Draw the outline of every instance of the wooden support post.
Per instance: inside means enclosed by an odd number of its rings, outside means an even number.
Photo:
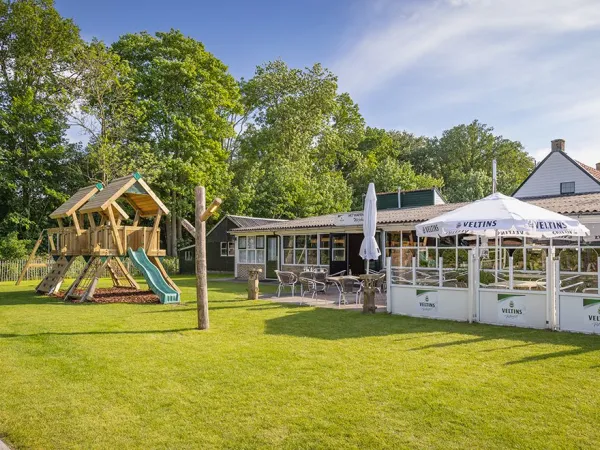
[[[117,246],[118,254],[120,255],[124,254],[122,244],[117,231],[115,219],[112,207],[107,208],[107,209],[109,216],[111,226],[111,230],[113,235],[113,239],[115,242]]]
[[[21,283],[31,264],[33,260],[42,241],[44,232],[46,230],[42,230],[33,248],[25,265],[22,270],[16,283],[17,287]]]
[[[54,241],[54,234],[48,233],[48,239],[50,247],[50,249],[52,252],[56,251],[56,249]]]
[[[155,218],[151,234],[146,249],[146,251],[147,255],[152,246],[159,227],[160,222],[162,215],[162,211],[163,210],[159,209]]]
[[[139,222],[140,216],[140,210],[138,210],[136,209],[135,215],[133,221],[133,226],[136,227],[137,227]]]
[[[197,289],[198,329],[209,329],[208,297],[207,280],[206,253],[206,225],[202,218],[205,212],[206,203],[205,196],[205,188],[202,186],[197,186],[195,190],[195,227],[196,233],[195,246],[195,258]]]
[[[77,213],[74,213],[72,216],[73,220],[73,224],[74,224],[77,236],[81,236],[82,233],[78,217]]]

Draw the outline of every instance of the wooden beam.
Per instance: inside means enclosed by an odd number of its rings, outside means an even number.
[[[95,230],[96,226],[95,220],[93,216],[93,213],[87,213],[88,220],[90,224],[90,228],[93,230]]]
[[[113,235],[113,239],[115,242],[117,246],[117,250],[120,256],[124,253],[121,241],[119,238],[114,215],[113,210],[112,208],[108,208],[108,212],[111,226],[111,230]]]
[[[48,233],[48,238],[51,251],[56,251],[56,249],[54,241],[54,234]]]
[[[153,191],[151,189],[145,181],[141,178],[140,177],[137,181],[144,189],[147,193],[154,201],[158,207],[162,212],[162,213],[166,215],[169,214],[169,210]]]
[[[150,238],[147,244],[146,251],[147,254],[148,252],[152,246],[160,223],[160,220],[162,216],[162,210],[159,208],[156,215],[153,226]]]
[[[183,226],[194,238],[195,240],[196,236],[196,230],[194,227],[190,222],[185,219],[181,219],[181,222]]]
[[[21,283],[28,269],[32,264],[31,263],[33,260],[42,241],[44,232],[46,230],[42,230],[32,250],[24,267],[16,283],[17,287]]]
[[[138,209],[136,209],[135,215],[133,221],[133,226],[136,226],[137,228],[140,218],[140,210]]]
[[[213,215],[216,210],[218,209],[222,202],[223,201],[219,198],[215,198],[211,203],[208,208],[204,211],[200,219],[204,223],[209,217]]]
[[[77,236],[81,236],[82,233],[77,213],[73,213],[72,216],[73,221],[75,228]]]
[[[60,229],[62,229],[64,227],[62,218],[57,218],[57,221]]]

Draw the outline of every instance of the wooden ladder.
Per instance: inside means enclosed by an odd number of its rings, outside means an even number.
[[[110,255],[107,257],[91,257],[81,273],[70,287],[63,300],[68,300],[72,298],[78,299],[83,302],[90,298],[92,298],[96,288],[99,279],[102,275],[105,268],[109,263],[111,259]],[[78,290],[82,290],[84,294],[79,295],[75,293]]]
[[[62,256],[53,264],[51,271],[46,276],[38,285],[36,288],[36,292],[42,293],[51,294],[59,290],[66,274],[75,258]]]
[[[113,281],[113,285],[119,287],[129,287],[134,288],[139,290],[139,286],[138,284],[131,275],[122,262],[118,257],[114,257],[107,266],[107,269]]]

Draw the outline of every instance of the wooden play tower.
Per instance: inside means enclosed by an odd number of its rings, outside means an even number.
[[[128,255],[145,278],[151,288],[164,303],[178,302],[180,290],[167,274],[160,260],[166,253],[160,246],[160,221],[169,211],[138,173],[113,180],[105,188],[101,183],[82,188],[51,214],[50,218],[58,220],[58,227],[47,229],[50,253],[55,261],[49,273],[36,288],[37,292],[49,294],[58,292],[66,273],[77,256],[82,256],[86,262],[84,268],[67,290],[64,298],[84,301],[93,297],[99,279],[107,270],[115,287],[140,288],[121,261]],[[132,220],[119,202],[125,202],[133,208],[135,215]],[[152,227],[145,227],[139,225],[141,218],[152,219]],[[29,257],[33,261],[38,245]],[[23,270],[23,275],[28,269],[27,264]]]

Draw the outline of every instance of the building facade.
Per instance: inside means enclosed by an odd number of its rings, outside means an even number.
[[[229,232],[237,228],[244,227],[252,227],[281,222],[276,219],[268,219],[234,215],[226,215],[209,230],[206,237],[207,265],[207,270],[214,272],[234,272],[235,268],[235,237]],[[180,249],[178,252],[180,273],[185,274],[195,274],[195,245],[191,245]]]

